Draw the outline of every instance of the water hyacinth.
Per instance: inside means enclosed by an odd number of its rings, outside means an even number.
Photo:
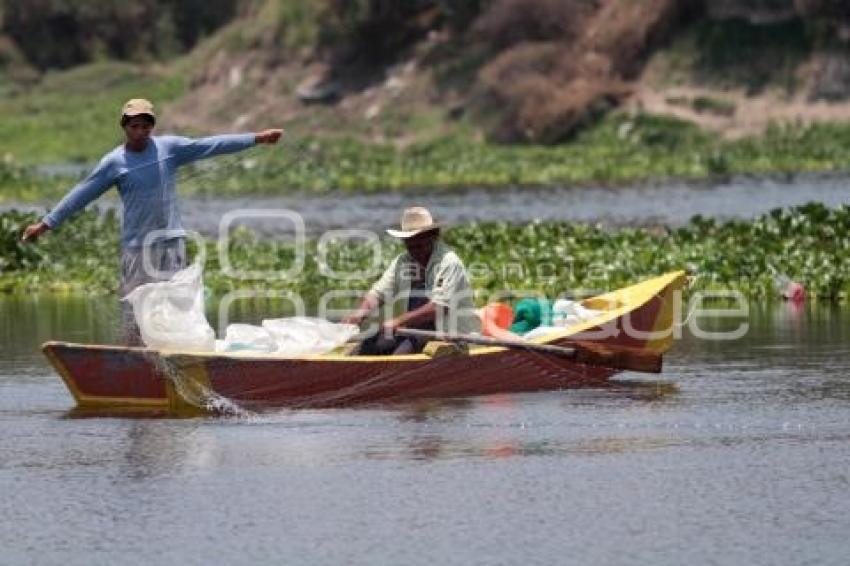
[[[552,297],[562,293],[583,294],[622,287],[645,278],[673,270],[686,269],[694,278],[691,289],[737,289],[753,299],[777,298],[776,276],[803,283],[810,298],[847,303],[850,288],[850,207],[829,208],[817,203],[790,209],[778,209],[750,221],[739,220],[721,221],[696,216],[687,225],[673,229],[662,227],[605,229],[599,226],[561,222],[532,223],[520,226],[502,222],[466,224],[445,230],[444,237],[466,262],[478,293],[477,302],[485,301],[495,293],[541,292]],[[54,234],[49,234],[35,246],[24,246],[17,240],[22,230],[35,216],[13,211],[0,215],[3,237],[0,252],[0,289],[6,292],[61,291],[109,293],[117,288],[118,218],[114,212],[86,211]],[[220,265],[215,241],[206,244],[205,283],[214,295],[242,288],[292,291],[300,294],[308,304],[329,290],[365,290],[380,273],[370,269],[373,251],[362,242],[329,243],[319,255],[316,240],[307,242],[304,267],[298,275],[265,279],[239,279],[227,276]],[[265,239],[241,230],[230,240],[230,255],[236,268],[271,271],[290,269],[295,254],[291,244]],[[387,239],[382,246],[378,266],[384,266],[402,248],[397,241]],[[333,274],[358,272],[362,275],[342,280]]]

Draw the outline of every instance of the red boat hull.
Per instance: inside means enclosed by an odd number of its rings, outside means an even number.
[[[213,397],[225,398],[244,408],[345,406],[367,403],[565,389],[603,384],[620,370],[602,365],[588,365],[550,354],[498,347],[476,348],[468,352],[433,357],[423,354],[389,357],[356,357],[334,355],[288,358],[271,355],[159,352],[141,348],[84,345],[50,342],[42,348],[81,408],[116,408],[151,409],[175,414],[196,413]],[[671,346],[675,304],[685,276],[680,271],[587,301],[592,308],[607,305],[611,314],[602,322],[553,338],[545,343],[567,345],[578,339],[591,339],[599,343],[662,352]],[[605,336],[597,336],[603,329]]]

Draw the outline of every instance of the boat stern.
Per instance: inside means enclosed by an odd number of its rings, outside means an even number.
[[[79,407],[86,408],[118,408],[125,407],[163,409],[169,409],[169,383],[147,349],[114,346],[83,345],[52,341],[44,344],[42,350],[63,381]]]

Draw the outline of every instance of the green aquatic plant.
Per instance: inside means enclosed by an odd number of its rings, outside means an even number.
[[[15,211],[11,211],[0,215],[0,273],[27,270],[38,270],[48,256],[43,249],[24,244],[21,240],[21,232],[31,218],[29,215]]]
[[[544,293],[550,296],[565,293],[580,295],[617,288],[664,272],[685,269],[693,276],[692,289],[735,289],[753,298],[768,299],[778,296],[777,279],[786,277],[804,284],[811,298],[846,303],[850,294],[850,206],[831,208],[815,203],[789,209],[777,209],[752,220],[721,221],[697,216],[681,227],[605,229],[601,226],[563,222],[539,222],[523,225],[495,222],[460,225],[445,230],[445,239],[465,259],[481,302],[496,294]],[[227,249],[232,269],[255,272],[246,278],[235,277],[220,264],[218,242],[206,241],[205,283],[213,295],[239,289],[297,292],[310,305],[329,290],[365,291],[401,247],[396,240],[384,239],[378,258],[372,258],[373,249],[362,241],[306,242],[303,268],[296,273],[279,275],[295,266],[295,248],[286,242],[261,238],[241,228],[233,233]],[[4,237],[0,254],[0,289],[10,292],[52,291],[115,292],[117,284],[118,240],[118,218],[114,212],[87,211],[34,246],[22,246],[15,237],[35,215],[13,212],[0,213]],[[201,251],[193,243],[191,252],[195,257]],[[342,280],[338,273],[353,275]]]

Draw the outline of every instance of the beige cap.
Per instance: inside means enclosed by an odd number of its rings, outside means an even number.
[[[145,114],[155,118],[154,108],[152,103],[145,99],[131,99],[124,104],[122,111],[123,116],[131,117]]]
[[[401,230],[388,229],[387,232],[391,236],[404,239],[412,237],[418,234],[439,228],[439,224],[435,223],[430,212],[425,207],[412,207],[404,210],[401,219]]]

